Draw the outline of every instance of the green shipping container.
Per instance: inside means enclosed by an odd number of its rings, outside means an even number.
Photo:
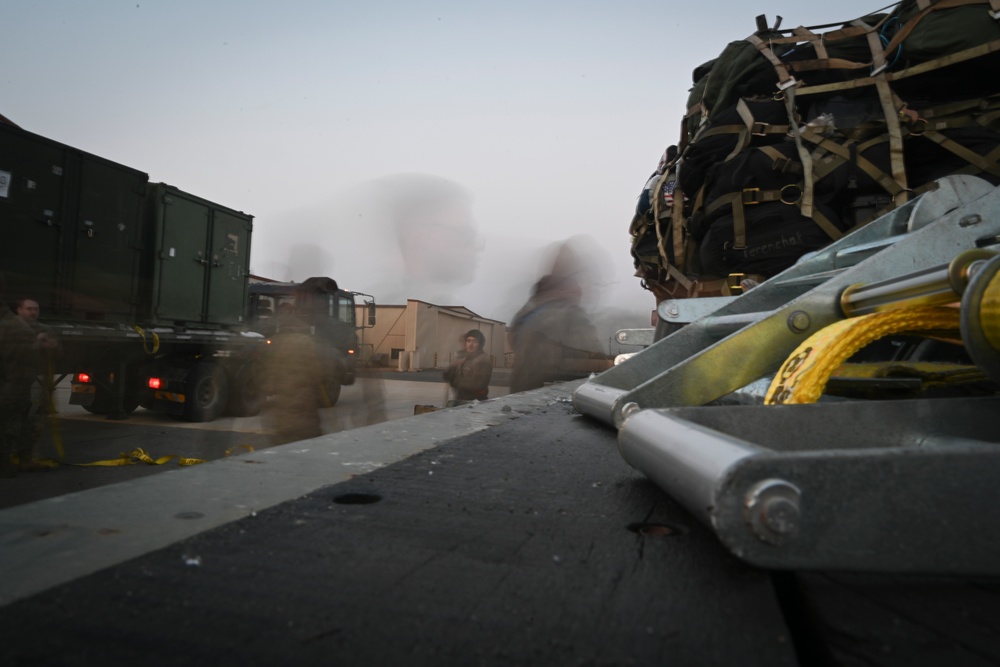
[[[149,273],[151,277],[150,321],[157,324],[228,328],[242,326],[247,300],[252,216],[210,202],[165,184],[150,184],[147,198],[150,240]]]
[[[0,228],[3,234],[0,244],[0,269],[6,281],[3,297],[7,302],[23,296],[39,301],[44,319],[133,322],[139,317],[140,246],[147,174],[0,122]]]

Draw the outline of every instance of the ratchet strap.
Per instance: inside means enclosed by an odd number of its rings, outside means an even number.
[[[815,403],[820,397],[829,379],[844,362],[869,343],[891,334],[946,332],[953,334],[960,330],[960,312],[958,308],[935,306],[919,306],[874,313],[859,317],[844,319],[826,327],[809,337],[785,361],[772,381],[765,398],[766,405]]]

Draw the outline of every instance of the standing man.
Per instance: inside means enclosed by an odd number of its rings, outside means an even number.
[[[30,407],[22,428],[17,448],[19,460],[19,471],[46,471],[50,469],[36,461],[36,446],[42,434],[45,419],[52,409],[53,376],[50,370],[52,366],[52,357],[58,346],[58,341],[51,328],[39,322],[40,307],[37,301],[29,298],[21,298],[14,303],[17,316],[34,334],[32,362],[27,364],[26,370],[30,375]]]
[[[35,334],[30,327],[9,308],[5,302],[0,301],[0,477],[13,477],[19,470],[35,470],[34,463],[31,459],[29,414],[31,407],[31,386],[37,367],[38,348]],[[20,459],[17,466],[13,464],[11,456],[16,453]],[[0,276],[0,295],[3,288],[2,276]]]
[[[490,357],[484,352],[485,336],[481,331],[475,329],[467,332],[464,337],[464,350],[444,373],[444,378],[455,391],[455,399],[447,403],[449,407],[474,400],[486,400],[488,396],[489,383],[492,375],[492,363]]]

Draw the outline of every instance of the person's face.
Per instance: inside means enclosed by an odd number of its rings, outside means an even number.
[[[17,315],[23,320],[27,322],[34,322],[38,320],[40,309],[38,303],[32,300],[25,300],[17,309]]]
[[[474,354],[480,350],[480,344],[477,338],[470,336],[465,339],[465,349],[468,354]]]
[[[472,280],[477,266],[480,241],[474,220],[468,207],[457,203],[443,205],[437,210],[424,212],[407,218],[400,233],[400,240],[406,272],[411,279],[461,284]]]

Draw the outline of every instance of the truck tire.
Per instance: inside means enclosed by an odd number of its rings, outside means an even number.
[[[266,394],[262,381],[260,365],[255,362],[240,366],[233,374],[229,392],[228,411],[231,415],[238,417],[256,416],[261,412],[266,398]]]
[[[225,372],[213,364],[199,364],[194,369],[188,379],[186,389],[186,398],[182,415],[184,420],[192,422],[205,422],[212,421],[222,415],[228,401],[228,384]]]

